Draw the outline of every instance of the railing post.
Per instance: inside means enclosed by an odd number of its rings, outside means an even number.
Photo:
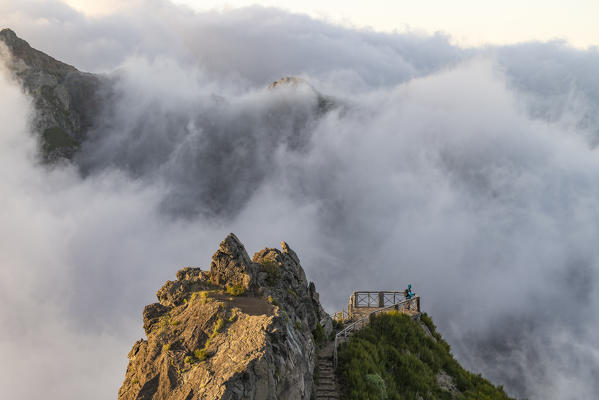
[[[379,305],[378,306],[382,308],[383,306],[384,308],[384,292],[380,291],[381,292],[378,292],[379,301]]]
[[[418,295],[416,298],[416,311],[419,312],[420,312],[421,308],[420,307],[420,298]]]

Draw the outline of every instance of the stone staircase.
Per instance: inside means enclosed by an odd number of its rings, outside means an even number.
[[[319,351],[318,358],[319,380],[316,391],[316,400],[340,400],[340,396],[336,380],[335,371],[333,364],[333,360],[334,342],[330,342]]]

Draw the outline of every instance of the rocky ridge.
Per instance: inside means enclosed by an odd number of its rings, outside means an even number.
[[[222,399],[310,399],[315,392],[313,375],[316,362],[318,345],[332,330],[332,321],[322,308],[313,283],[308,283],[298,257],[286,243],[282,242],[282,249],[266,248],[258,252],[250,259],[244,247],[234,234],[230,234],[221,243],[214,255],[208,272],[198,268],[185,268],[177,272],[177,281],[168,281],[157,293],[158,302],[145,307],[143,313],[144,327],[147,337],[136,342],[129,354],[129,363],[124,382],[119,391],[118,399],[167,399],[171,400]]]
[[[46,162],[72,158],[85,139],[88,131],[92,128],[94,118],[98,115],[103,93],[108,87],[108,80],[97,75],[81,72],[74,67],[59,61],[31,47],[25,40],[21,39],[11,29],[3,29],[0,33],[0,43],[4,44],[5,50],[0,52],[8,68],[22,85],[26,92],[33,98],[36,111],[33,122],[33,128],[41,137],[41,153]]]
[[[52,163],[63,160],[72,161],[89,138],[97,133],[94,129],[102,125],[97,121],[104,120],[103,125],[110,124],[117,98],[122,95],[117,88],[120,77],[117,73],[102,75],[83,72],[44,53],[31,47],[28,42],[18,37],[15,32],[9,29],[1,29],[0,34],[0,58],[24,89],[31,97],[36,111],[32,123],[32,128],[40,137],[40,155],[45,162]],[[269,85],[268,90],[290,89],[305,90],[316,97],[316,115],[321,116],[339,104],[337,100],[318,91],[304,79],[296,77],[285,77]],[[227,102],[224,98],[214,95],[215,102]]]

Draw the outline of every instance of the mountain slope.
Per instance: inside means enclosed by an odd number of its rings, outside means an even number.
[[[410,399],[476,400],[474,399],[510,400],[501,387],[497,388],[479,375],[473,374],[463,369],[450,353],[450,347],[437,332],[432,320],[424,313],[419,321],[402,314],[392,313],[372,317],[369,325],[361,330],[349,341],[341,345],[339,352],[339,364],[338,373],[346,398],[351,400]]]

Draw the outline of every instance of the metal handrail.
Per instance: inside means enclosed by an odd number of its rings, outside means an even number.
[[[352,323],[336,334],[334,342],[334,366],[337,367],[337,348],[342,337],[345,340],[353,332],[361,328],[369,322],[370,316],[391,310],[391,309],[403,312],[406,311],[411,311],[420,312],[419,307],[419,296],[415,296],[410,299],[406,299],[395,304],[381,308],[380,308],[369,313],[364,317]],[[408,308],[400,308],[399,305],[407,304]],[[411,310],[413,305],[415,305],[416,310]]]

